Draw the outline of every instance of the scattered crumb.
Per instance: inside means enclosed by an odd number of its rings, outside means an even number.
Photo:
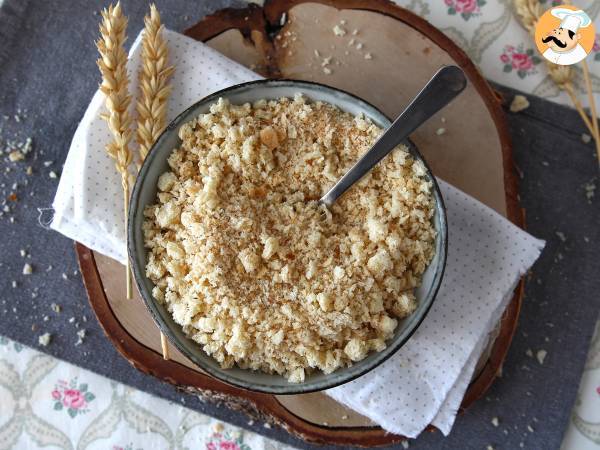
[[[409,448],[409,444],[408,440],[405,440],[401,441],[401,444],[404,449],[408,449]]]
[[[340,24],[343,25],[345,25],[347,23],[345,19],[341,19],[343,20],[340,20]]]
[[[263,427],[267,429],[271,429],[271,424],[269,423],[265,423],[264,422]]]
[[[343,420],[347,420],[348,419],[348,415],[344,415],[340,418]]]
[[[445,117],[441,117],[440,119],[442,123],[446,123],[446,118]]]
[[[314,53],[315,57],[320,58],[320,52],[316,49],[314,49]]]
[[[323,426],[328,426],[329,425],[327,421],[324,421],[323,424]]]
[[[43,165],[45,166],[43,167],[48,167],[53,164],[53,161],[44,161]]]
[[[48,321],[50,320],[50,317],[47,315],[43,317],[43,321],[47,322]]]
[[[371,60],[372,58],[372,57],[371,53],[367,52],[366,54],[365,52],[364,58],[368,60]]]
[[[51,334],[46,332],[38,337],[38,344],[45,347],[49,345],[52,337]]]
[[[86,330],[84,329],[82,329],[78,331],[77,334],[78,339],[75,345],[78,346],[82,344],[84,339],[86,336]]]
[[[593,196],[594,198],[596,186],[594,181],[590,181],[584,185],[584,188],[586,192],[586,197],[588,201],[588,203],[591,203]]]
[[[214,433],[220,433],[224,431],[224,426],[222,423],[218,422],[216,422],[213,426],[212,428]]]
[[[509,108],[511,112],[516,113],[526,109],[530,106],[529,102],[525,96],[521,95],[516,95],[513,99],[511,103]]]
[[[23,249],[21,249],[20,252],[20,256],[22,257],[26,257],[27,255],[25,250]]]
[[[31,265],[28,263],[27,263],[23,266],[23,270],[22,271],[23,275],[30,275],[33,273],[33,269]]]
[[[542,163],[542,165],[547,167],[548,165],[549,167],[549,163],[546,161],[542,161],[541,165]]]
[[[33,174],[33,170],[31,166],[28,166],[26,169],[26,175],[31,175]]]
[[[351,34],[354,36],[355,36],[359,33],[358,29],[354,29]]]
[[[52,270],[53,266],[51,265],[50,265],[46,268],[46,272],[48,272]]]
[[[15,162],[23,160],[25,157],[25,156],[22,152],[18,150],[15,150],[9,153],[9,159],[11,162]]]
[[[532,425],[527,425],[527,430],[532,433],[534,432],[534,429],[530,426]]]
[[[331,69],[327,67],[323,67],[323,72],[328,75],[329,75],[333,72],[332,71]]]
[[[590,135],[586,133],[582,133],[581,138],[582,142],[586,144],[590,143],[592,138],[591,137]]]
[[[321,63],[321,67],[322,65],[323,67],[331,63],[331,61],[332,57],[324,57]]]
[[[72,317],[69,319],[69,323],[74,323],[75,321],[75,317]]]
[[[333,33],[337,36],[342,36],[346,35],[346,30],[338,25],[335,25],[333,28]]]
[[[17,286],[17,282],[14,280],[11,282],[12,288],[16,288]]]
[[[487,445],[486,450],[495,450],[493,446],[491,445]]]
[[[51,309],[56,313],[60,313],[61,311],[61,306],[56,304],[57,303],[51,303]]]
[[[543,350],[540,350],[536,353],[536,357],[540,365],[544,365],[544,361],[547,355],[547,351],[542,349]]]
[[[348,42],[348,46],[353,46],[355,44],[355,40],[353,38]]]
[[[559,238],[562,242],[564,242],[566,241],[566,237],[564,233],[559,231],[555,232],[555,233]]]
[[[67,274],[63,272],[61,275],[64,280],[68,280],[68,278]]]
[[[436,135],[440,136],[445,134],[446,133],[446,129],[443,127],[441,127],[436,130]]]
[[[498,417],[493,417],[491,421],[491,422],[494,427],[498,427],[499,425],[499,421]]]
[[[254,425],[254,421],[253,420],[249,420],[247,423],[248,426],[252,426]]]
[[[52,171],[49,172],[49,177],[52,179],[56,179],[57,177],[57,176],[56,172]]]
[[[363,44],[359,42],[359,43],[356,44],[355,48],[359,50],[363,48]]]
[[[529,357],[533,357],[533,351],[531,349],[527,349],[526,351],[526,355]]]

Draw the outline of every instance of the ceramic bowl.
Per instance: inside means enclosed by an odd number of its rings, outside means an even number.
[[[435,203],[434,225],[437,232],[434,257],[424,274],[421,286],[414,291],[419,305],[412,315],[400,321],[393,337],[387,341],[387,346],[382,352],[372,352],[364,359],[347,368],[341,368],[330,374],[324,374],[318,371],[307,376],[304,382],[296,384],[289,383],[284,377],[241,368],[222,369],[214,359],[203,351],[200,345],[186,336],[179,325],[175,323],[167,309],[152,297],[153,282],[144,275],[148,252],[144,245],[142,227],[144,219],[143,211],[146,206],[155,203],[158,177],[168,170],[167,158],[181,143],[177,133],[180,126],[202,113],[208,112],[210,106],[221,97],[227,98],[233,105],[265,99],[277,99],[281,97],[291,97],[300,92],[313,101],[322,100],[354,115],[364,112],[378,127],[386,128],[392,123],[381,111],[365,101],[353,95],[328,86],[310,82],[289,80],[260,80],[233,86],[215,93],[199,101],[179,115],[166,129],[153,147],[140,170],[132,193],[128,225],[128,251],[136,284],[147,307],[161,330],[178,350],[207,373],[226,383],[254,391],[276,394],[297,394],[327,389],[345,383],[366,373],[382,363],[406,343],[422,321],[430,308],[440,285],[444,270],[447,250],[447,230],[445,210],[439,188],[426,163],[414,145],[408,140],[406,144],[414,157],[424,162],[428,172],[426,176],[433,182]]]

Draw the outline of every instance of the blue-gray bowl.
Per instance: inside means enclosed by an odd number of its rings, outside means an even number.
[[[442,280],[447,255],[447,229],[445,209],[438,185],[426,163],[412,142],[405,142],[413,156],[423,162],[427,169],[427,177],[433,182],[435,203],[434,226],[437,232],[434,257],[423,275],[421,286],[414,291],[419,305],[413,314],[399,322],[393,338],[387,341],[387,346],[382,352],[372,352],[364,359],[349,367],[341,368],[330,374],[317,371],[307,376],[304,382],[296,384],[289,383],[284,377],[240,368],[222,369],[215,360],[204,352],[199,344],[187,337],[179,325],[175,323],[167,309],[152,297],[153,282],[144,275],[147,258],[142,229],[144,208],[156,202],[157,182],[160,175],[169,170],[167,159],[171,152],[181,144],[178,134],[179,127],[202,113],[208,112],[210,105],[217,101],[219,97],[227,98],[233,105],[264,99],[277,99],[281,97],[292,97],[300,91],[310,100],[320,100],[335,105],[342,110],[355,115],[362,112],[380,127],[386,128],[392,123],[382,112],[367,102],[349,93],[327,86],[311,82],[291,80],[260,80],[233,86],[214,93],[196,103],[182,113],[169,125],[156,142],[142,166],[135,183],[131,198],[128,225],[128,252],[136,284],[146,305],[160,329],[178,350],[207,373],[226,383],[254,391],[276,394],[298,394],[328,389],[355,379],[373,369],[394,354],[411,336],[425,317],[433,302]]]

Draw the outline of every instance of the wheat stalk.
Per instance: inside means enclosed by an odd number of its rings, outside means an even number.
[[[127,19],[122,12],[120,2],[102,11],[102,21],[100,25],[100,38],[96,44],[101,57],[96,61],[102,76],[100,89],[106,96],[105,102],[108,113],[100,115],[106,121],[114,139],[106,148],[108,155],[115,160],[115,166],[121,177],[121,182],[123,190],[123,201],[125,224],[127,224],[127,220],[129,205],[129,188],[128,169],[132,156],[129,146],[131,135],[130,127],[131,119],[128,110],[131,100],[128,90],[127,57],[124,48],[126,37]],[[127,260],[126,265],[126,285],[127,299],[131,298],[131,281],[129,263]]]
[[[591,89],[591,85],[587,63],[583,60],[583,72],[590,103],[590,110],[592,114],[591,121],[585,112],[581,103],[577,97],[573,83],[573,76],[574,72],[572,67],[559,65],[546,61],[546,65],[550,76],[558,88],[566,92],[594,139],[596,147],[599,163],[600,161],[600,133],[598,129],[598,125],[594,98]],[[543,12],[540,4],[538,0],[513,0],[515,13],[523,26],[532,36],[535,36],[535,29],[538,21]],[[566,0],[566,4],[571,3]]]
[[[174,71],[174,66],[167,66],[168,58],[168,48],[162,36],[162,27],[160,15],[155,5],[151,3],[149,15],[145,16],[144,21],[145,26],[142,41],[141,66],[139,76],[139,98],[136,105],[137,117],[137,139],[139,155],[138,169],[156,140],[165,128],[167,100],[172,87],[167,83]],[[169,359],[169,353],[168,342],[165,336],[161,331],[161,346],[164,359]]]
[[[142,64],[139,77],[140,93],[136,108],[138,116],[137,121],[137,141],[139,145],[139,151],[140,161],[144,160],[153,144],[164,129],[165,125],[167,99],[172,87],[167,83],[174,70],[174,66],[167,66],[168,49],[162,35],[163,28],[158,10],[153,3],[150,7],[150,14],[144,18],[145,25],[142,44]]]

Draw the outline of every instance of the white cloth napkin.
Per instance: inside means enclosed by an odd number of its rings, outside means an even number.
[[[442,286],[430,312],[416,333],[401,350],[380,367],[354,381],[325,392],[330,396],[378,423],[388,431],[412,437],[417,435],[432,422],[446,434],[450,431],[457,411],[489,333],[497,323],[519,279],[537,258],[544,244],[518,228],[484,205],[444,182],[440,183],[448,211],[449,247],[447,267]],[[113,163],[103,150],[110,137],[105,124],[98,116],[103,109],[103,97],[98,91],[93,98],[73,138],[53,205],[55,212],[52,228],[94,250],[124,262],[126,253],[120,182]],[[169,102],[168,121],[172,120],[178,113],[206,95],[228,86],[261,77],[204,45],[180,34],[166,30],[165,34],[176,71],[172,83],[174,88]],[[139,64],[140,40],[139,35],[132,47],[129,65],[133,81]],[[132,82],[132,93],[138,87]]]

